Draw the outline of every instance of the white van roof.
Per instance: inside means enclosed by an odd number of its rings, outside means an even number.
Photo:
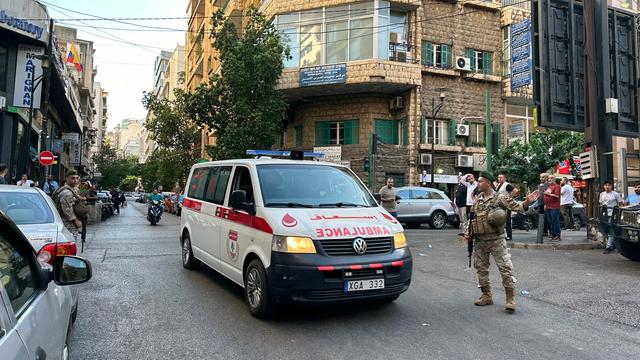
[[[334,163],[321,161],[305,160],[276,159],[269,158],[255,158],[251,159],[237,159],[214,161],[205,162],[194,164],[191,168],[196,168],[217,165],[243,165],[252,166],[266,164],[276,164],[299,165],[318,165],[323,166],[346,167],[345,165]]]

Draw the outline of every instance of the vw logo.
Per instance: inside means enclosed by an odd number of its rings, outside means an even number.
[[[365,254],[365,253],[367,249],[367,244],[365,240],[361,238],[356,238],[353,242],[353,248],[354,250],[357,254],[361,255]]]

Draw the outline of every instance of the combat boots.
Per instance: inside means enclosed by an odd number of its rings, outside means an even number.
[[[505,288],[506,295],[506,299],[505,310],[508,312],[514,312],[516,309],[516,304],[514,300],[514,289],[512,288]]]
[[[473,303],[476,305],[479,306],[492,305],[493,303],[491,291],[491,288],[488,286],[484,286],[486,287],[481,287],[482,293],[481,297]]]

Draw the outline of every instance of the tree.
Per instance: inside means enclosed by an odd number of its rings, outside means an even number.
[[[222,11],[218,11],[212,18],[213,29],[211,34],[214,48],[218,50],[221,67],[220,73],[210,77],[208,82],[202,84],[187,98],[188,104],[185,110],[189,117],[202,127],[207,126],[216,136],[216,144],[206,149],[213,159],[241,158],[246,156],[246,150],[252,148],[271,148],[275,142],[277,131],[281,128],[283,115],[287,106],[282,94],[275,89],[283,70],[283,57],[289,57],[289,50],[284,46],[274,25],[251,6],[247,13],[247,22],[243,32],[239,33],[232,21],[224,17]]]
[[[124,191],[134,191],[137,184],[138,176],[132,175],[128,175],[121,181],[120,185],[120,189]]]
[[[579,133],[549,129],[544,133],[536,133],[531,135],[528,144],[524,144],[520,141],[516,141],[510,142],[509,146],[501,149],[493,157],[493,165],[495,170],[506,173],[510,180],[516,182],[522,182],[526,181],[529,184],[538,184],[539,173],[548,171],[554,167],[559,161],[566,160],[570,160],[583,149],[584,139],[583,134]]]
[[[124,158],[118,157],[114,149],[107,143],[102,146],[102,151],[93,155],[93,160],[96,165],[98,170],[102,173],[102,179],[99,184],[104,188],[120,186],[121,181],[128,175],[137,173],[138,163],[138,159],[135,157]]]

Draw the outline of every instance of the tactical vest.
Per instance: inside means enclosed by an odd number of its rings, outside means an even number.
[[[474,215],[472,220],[470,220],[471,232],[473,236],[492,235],[497,235],[504,232],[504,225],[506,221],[506,211],[498,204],[500,194],[494,193],[493,197],[490,201],[477,202],[474,206]]]

